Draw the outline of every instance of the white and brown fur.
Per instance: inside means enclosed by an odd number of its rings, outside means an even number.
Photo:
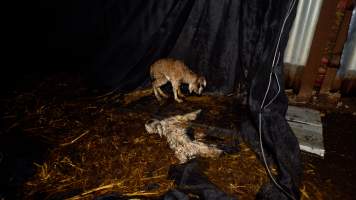
[[[187,65],[185,65],[182,61],[174,59],[169,58],[166,58],[155,61],[150,68],[150,73],[152,81],[152,85],[156,98],[160,101],[164,98],[169,97],[159,88],[168,82],[171,82],[173,90],[174,98],[178,103],[184,102],[180,97],[184,97],[180,89],[181,83],[189,84],[189,91],[190,93],[194,92],[201,95],[203,89],[206,87],[206,79],[202,76],[198,75],[189,69]]]
[[[218,157],[223,151],[219,149],[212,145],[208,145],[202,142],[195,140],[191,140],[187,134],[188,121],[196,119],[197,115],[202,111],[198,110],[184,115],[178,115],[161,120],[154,119],[148,121],[145,125],[146,131],[149,133],[154,133],[159,134],[160,137],[165,136],[170,147],[174,151],[177,158],[179,159],[180,163],[184,163],[193,158],[197,156],[206,157]]]

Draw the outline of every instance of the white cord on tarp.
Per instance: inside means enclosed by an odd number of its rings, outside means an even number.
[[[281,90],[280,84],[277,76],[274,70],[275,66],[279,63],[280,56],[279,46],[282,35],[286,22],[290,15],[295,5],[296,1],[297,0],[293,0],[290,5],[285,18],[284,19],[279,36],[274,55],[270,73],[269,76],[269,80],[267,88],[260,108],[259,117],[259,136],[261,152],[263,158],[264,164],[269,176],[278,189],[280,189],[285,195],[291,199],[296,200],[293,196],[292,194],[287,191],[276,181],[271,172],[267,163],[265,154],[263,146],[262,133],[262,113],[269,105],[273,103],[278,96]],[[273,74],[275,78],[278,86],[278,90],[275,96],[265,105],[265,102],[271,86],[272,80]],[[276,58],[277,56],[277,60],[276,62]],[[278,56],[277,54],[278,51]]]

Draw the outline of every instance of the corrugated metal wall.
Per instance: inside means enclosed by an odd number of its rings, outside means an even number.
[[[284,62],[290,64],[289,67],[305,66],[308,58],[311,45],[315,31],[316,25],[317,24],[323,0],[299,0],[296,17],[291,31],[290,36],[287,47],[285,51]]]
[[[298,9],[284,56],[285,70],[285,84],[286,88],[292,88],[298,92],[298,97],[307,99],[311,96],[316,85],[320,87],[318,92],[327,94],[332,91],[341,91],[342,94],[356,94],[356,9],[350,10],[343,0],[299,0]],[[342,52],[341,60],[338,60],[340,55],[341,50]],[[324,59],[325,63],[320,62]],[[344,43],[348,34],[346,43]],[[349,23],[350,17],[352,22]]]
[[[354,8],[349,28],[348,37],[344,47],[341,59],[341,63],[340,61],[341,66],[338,72],[338,74],[341,78],[350,79],[355,79],[356,77],[356,8]]]

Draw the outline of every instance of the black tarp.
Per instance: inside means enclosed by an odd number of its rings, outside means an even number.
[[[97,85],[109,87],[124,91],[131,90],[148,83],[149,77],[149,67],[152,62],[161,57],[172,57],[181,59],[195,71],[207,77],[208,84],[207,91],[225,94],[236,91],[238,87],[244,88],[248,93],[248,104],[251,112],[242,126],[241,135],[254,149],[260,156],[259,135],[259,127],[261,123],[262,139],[265,151],[269,161],[274,163],[278,168],[277,180],[288,193],[299,199],[299,192],[298,188],[301,177],[301,166],[298,143],[284,117],[287,107],[287,99],[284,93],[283,72],[282,58],[287,41],[290,28],[294,18],[297,2],[293,0],[157,0],[144,1],[134,0],[126,1],[108,0],[106,1],[74,1],[68,9],[65,3],[58,2],[62,7],[57,8],[56,22],[64,27],[61,35],[56,34],[59,30],[54,30],[49,40],[58,42],[51,45],[57,48],[57,53],[69,46],[73,55],[87,60],[86,64],[91,65],[91,77]],[[286,199],[285,194],[272,184],[266,184],[258,195],[259,199]],[[53,61],[60,60],[57,55]],[[263,107],[269,103],[268,107]]]

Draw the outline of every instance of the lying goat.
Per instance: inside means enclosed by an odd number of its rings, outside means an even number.
[[[161,137],[165,136],[170,147],[174,151],[177,158],[179,159],[180,163],[184,163],[193,158],[197,156],[206,157],[218,157],[223,151],[219,149],[212,145],[208,145],[204,143],[195,140],[191,140],[187,134],[188,121],[195,120],[197,116],[202,110],[198,110],[184,115],[178,115],[161,120],[154,119],[148,121],[145,125],[146,131],[149,133],[158,133]]]

